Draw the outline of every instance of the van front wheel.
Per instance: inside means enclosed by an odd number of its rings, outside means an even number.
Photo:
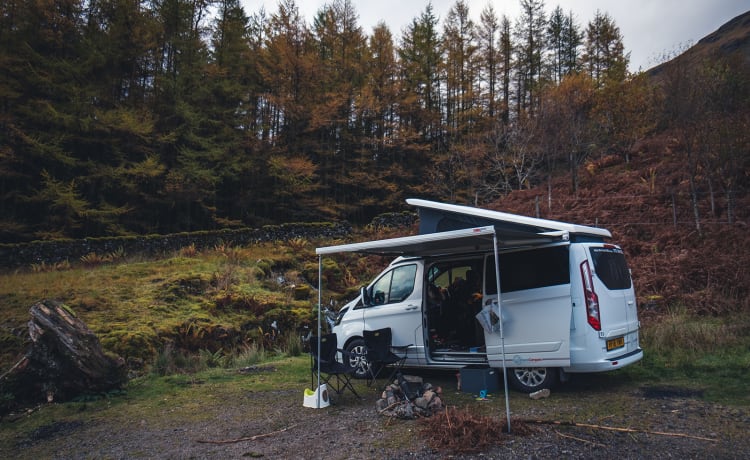
[[[346,350],[347,359],[345,361],[349,367],[354,369],[354,377],[360,379],[366,378],[369,374],[371,364],[367,360],[366,348],[362,339],[354,339],[347,345]]]
[[[508,369],[508,375],[510,384],[517,390],[526,393],[531,393],[543,389],[550,389],[554,387],[558,379],[558,373],[556,368],[534,367],[536,368],[514,368]]]

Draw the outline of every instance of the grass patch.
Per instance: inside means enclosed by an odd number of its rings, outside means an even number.
[[[736,315],[730,318],[719,318],[695,316],[682,309],[677,309],[642,329],[641,344],[645,351],[643,362],[624,370],[634,379],[656,385],[667,384],[702,391],[705,399],[726,404],[750,405],[750,396],[747,392],[746,376],[750,370],[750,316],[746,313]]]
[[[67,423],[77,423],[82,420],[89,422],[102,418],[126,426],[134,421],[157,429],[165,423],[175,423],[181,421],[209,420],[220,415],[222,408],[229,401],[246,401],[249,392],[272,390],[300,390],[310,380],[309,359],[299,356],[267,361],[250,373],[244,373],[235,368],[213,368],[191,374],[149,375],[132,379],[123,391],[93,399],[40,406],[33,416],[24,416],[15,421],[0,420],[0,445],[12,445],[22,436],[54,424]],[[169,418],[170,422],[165,422],[164,411],[180,413],[179,417]],[[252,415],[253,407],[248,403],[248,415]]]

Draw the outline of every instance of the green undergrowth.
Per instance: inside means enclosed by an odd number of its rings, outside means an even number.
[[[238,354],[252,346],[259,346],[270,351],[279,346],[278,342],[295,333],[298,327],[313,321],[317,294],[318,273],[314,242],[299,238],[288,241],[240,247],[218,246],[210,250],[198,251],[191,245],[167,257],[150,259],[124,255],[115,262],[92,264],[93,258],[47,270],[29,269],[0,273],[0,365],[0,369],[6,369],[16,362],[26,347],[29,308],[40,299],[58,299],[75,312],[99,338],[105,350],[123,357],[131,368],[139,373],[167,347],[196,354],[206,349],[209,353]],[[379,267],[358,262],[348,266],[337,260],[324,259],[325,298],[342,299],[373,274]]]

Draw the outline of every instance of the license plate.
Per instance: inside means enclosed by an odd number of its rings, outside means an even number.
[[[606,345],[607,351],[611,351],[611,350],[619,348],[624,347],[625,343],[625,341],[624,337],[619,337],[613,339],[607,340]]]

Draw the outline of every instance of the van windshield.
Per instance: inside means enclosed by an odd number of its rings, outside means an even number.
[[[592,247],[590,250],[594,265],[595,273],[608,289],[612,290],[627,289],[631,288],[631,279],[629,270],[622,250],[618,248],[604,247]]]

